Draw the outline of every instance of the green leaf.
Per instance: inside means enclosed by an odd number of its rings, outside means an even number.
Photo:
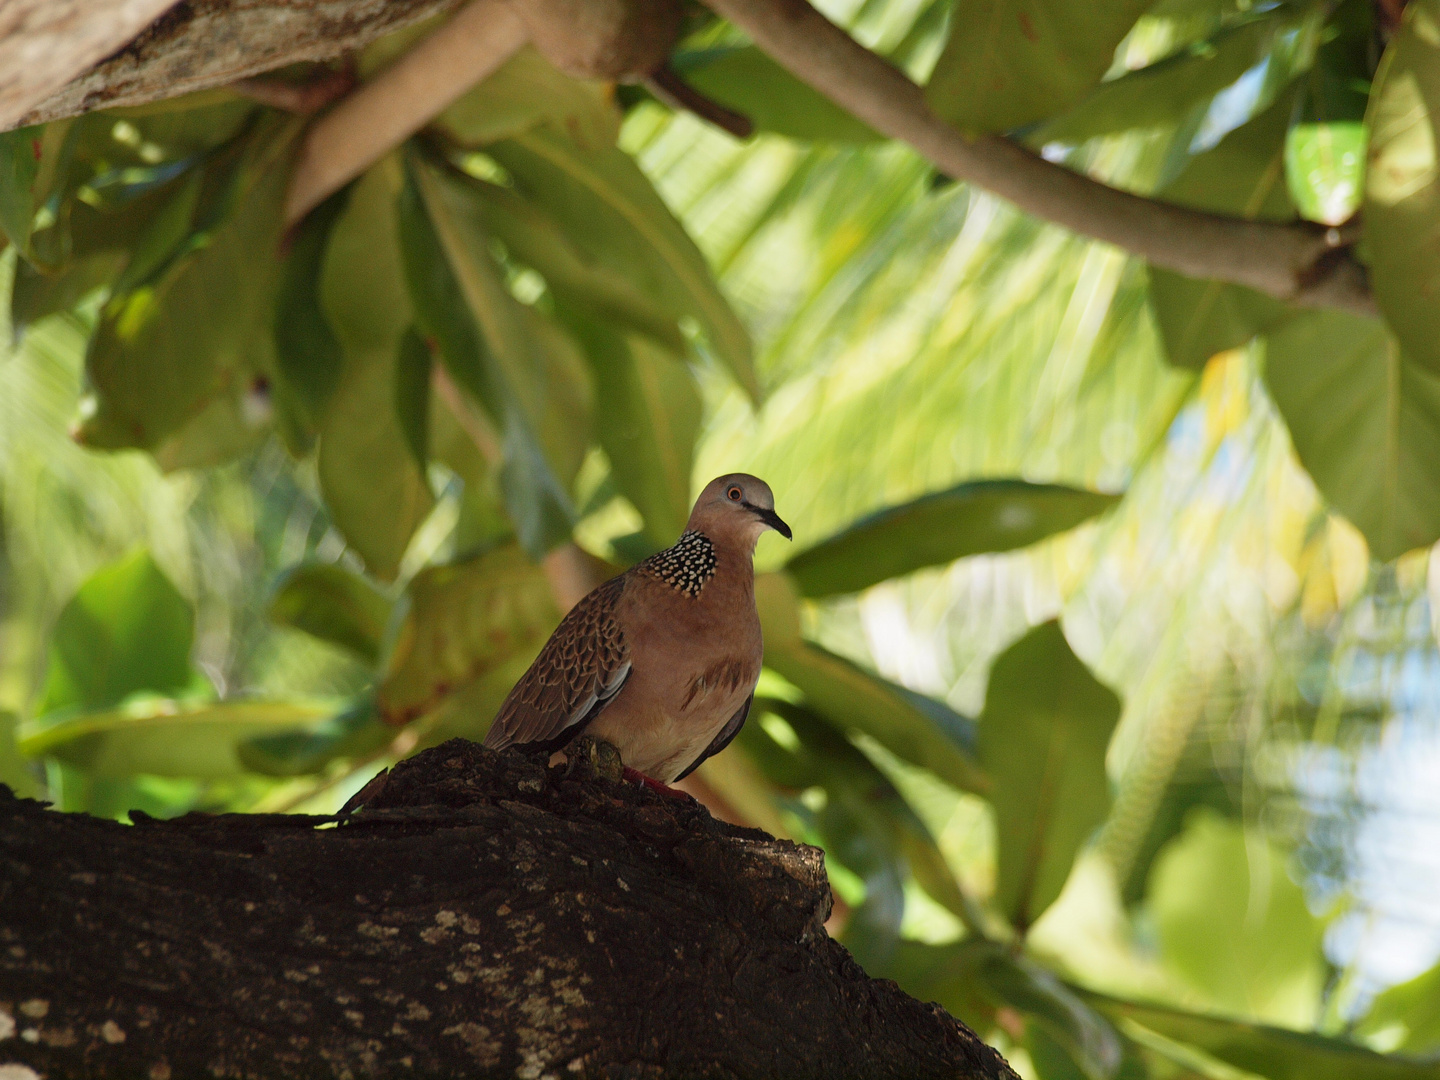
[[[785,568],[806,597],[818,597],[862,590],[881,581],[977,553],[1006,551],[1027,546],[1055,533],[1066,531],[1106,510],[1119,501],[1120,496],[1015,480],[988,480],[970,482],[871,514],[835,535],[791,557]]]
[[[842,727],[869,735],[901,759],[927,769],[958,789],[987,794],[991,784],[966,747],[969,722],[936,702],[929,702],[927,708],[920,708],[909,693],[800,637],[798,602],[794,587],[785,574],[767,574],[757,577],[756,594],[764,635],[766,665],[800,688],[812,708]]]
[[[42,153],[42,137],[46,131],[45,127],[37,126],[11,130],[0,134],[0,229],[14,246],[22,252],[27,251],[30,233],[36,209],[35,190]]]
[[[87,354],[86,371],[95,393],[95,409],[83,420],[78,437],[87,445],[106,448],[151,447],[202,411],[208,403],[254,371],[269,367],[271,345],[266,315],[276,277],[281,204],[288,174],[285,164],[300,126],[289,121],[256,131],[221,201],[228,212],[187,241],[185,253],[165,260],[156,277],[119,292],[107,303]]]
[[[1005,132],[1026,126],[1070,108],[1095,87],[1112,64],[1116,48],[1138,18],[1150,5],[1150,0],[1113,0],[1107,3],[1077,3],[1072,0],[959,0],[952,11],[949,37],[926,89],[926,97],[937,114],[969,132]]]
[[[609,88],[605,84],[572,79],[557,70],[531,46],[524,47],[493,74],[480,82],[435,118],[434,125],[462,146],[479,147],[513,136],[548,121],[565,131],[583,147],[612,147],[618,138],[620,117],[611,100]]]
[[[254,736],[240,743],[237,748],[238,758],[247,770],[271,776],[295,776],[316,774],[337,757],[354,759],[377,753],[396,738],[396,731],[381,722],[372,699],[368,696],[350,707],[307,727]]]
[[[1083,990],[1077,992],[1094,1007],[1116,1021],[1131,1024],[1177,1042],[1197,1048],[1224,1063],[1271,1080],[1434,1080],[1437,1074],[1436,1063],[1380,1054],[1350,1042],[1311,1033],[1183,1011],[1156,1005],[1125,1001]]]
[[[678,357],[638,334],[623,335],[600,323],[584,320],[575,326],[597,376],[596,418],[598,439],[610,460],[615,485],[644,517],[646,535],[659,546],[669,546],[683,530],[690,512],[690,486],[693,450],[703,416],[700,391],[688,366]]]
[[[1209,41],[1100,85],[1073,109],[1042,127],[1031,139],[1038,143],[1059,142],[1077,144],[1089,139],[1131,129],[1178,125],[1191,115],[1207,107],[1214,95],[1234,83],[1240,76],[1269,57],[1280,35],[1293,33],[1304,19],[1304,12],[1281,6],[1218,33]]]
[[[1324,925],[1308,911],[1302,889],[1289,878],[1285,856],[1260,836],[1247,837],[1241,824],[1203,810],[1192,815],[1184,832],[1161,850],[1151,872],[1147,900],[1164,962],[1220,1010],[1298,1026],[1313,1024],[1323,977],[1321,943]]]
[[[94,291],[111,283],[124,265],[124,252],[102,251],[74,261],[64,269],[48,273],[35,268],[26,260],[16,259],[10,302],[10,314],[13,335],[18,339],[30,325],[47,316],[69,310]]]
[[[1368,148],[1368,129],[1362,122],[1352,121],[1297,124],[1287,133],[1285,149],[1285,169],[1288,191],[1302,217],[1328,225],[1339,225],[1347,221],[1359,210],[1365,185],[1365,170]]]
[[[1370,278],[1376,302],[1409,357],[1429,371],[1440,373],[1440,319],[1435,300],[1440,284],[1440,170],[1436,150],[1437,126],[1440,122],[1440,0],[1417,0],[1406,6],[1403,24],[1388,45],[1374,81],[1366,120],[1371,133],[1364,211]]]
[[[429,429],[432,357],[428,345],[412,329],[401,338],[396,361],[395,409],[407,446],[418,468],[423,472],[428,467],[430,438]]]
[[[1390,987],[1376,996],[1369,1010],[1357,1028],[1358,1035],[1373,1036],[1399,1028],[1399,1041],[1394,1048],[1408,1053],[1433,1057],[1440,1046],[1440,965],[1402,983]]]
[[[993,666],[979,728],[979,758],[995,784],[990,796],[996,817],[998,849],[995,903],[1011,922],[1023,933],[1060,894],[1078,852],[1109,812],[1110,796],[1104,761],[1109,740],[1120,713],[1120,701],[1112,691],[1098,682],[1071,650],[1057,621],[1038,625],[998,657]]]
[[[402,189],[403,171],[397,155],[391,154],[371,168],[355,183],[339,217],[331,228],[321,270],[320,301],[324,317],[347,355],[377,351],[394,353],[400,338],[415,320],[401,256],[399,227],[396,218],[396,201]]]
[[[1326,499],[1365,535],[1373,557],[1385,561],[1440,538],[1440,378],[1411,360],[1381,322],[1334,310],[1299,315],[1269,335],[1265,381],[1290,431],[1298,457]]]
[[[569,491],[589,444],[593,390],[589,372],[575,344],[554,322],[516,300],[507,290],[490,251],[478,200],[470,184],[417,163],[412,175],[420,198],[402,201],[407,266],[423,327],[437,338],[443,358],[458,382],[485,407],[503,434],[504,469],[502,477],[508,507],[523,545],[536,558],[570,537],[574,513]]]
[[[149,453],[163,471],[170,472],[180,469],[216,467],[257,447],[272,430],[273,402],[264,376],[248,375],[242,380],[238,379],[227,386],[196,414],[154,446]]]
[[[1284,303],[1249,288],[1218,281],[1194,279],[1153,266],[1149,266],[1149,300],[1164,343],[1168,362],[1177,367],[1198,371],[1216,354],[1242,345],[1280,323],[1289,316],[1290,310]]]
[[[92,573],[62,609],[50,639],[48,672],[36,712],[42,717],[62,711],[105,709],[116,705],[136,693],[177,694],[193,687],[197,677],[189,662],[193,628],[193,610],[145,550],[140,549]]]
[[[240,743],[262,734],[307,725],[330,711],[325,705],[284,702],[249,702],[191,703],[152,697],[119,709],[76,716],[48,725],[29,725],[21,730],[20,749],[29,755],[54,757],[97,778],[126,778],[139,774],[207,779],[231,777],[246,770],[239,756]]]
[[[488,152],[512,175],[517,191],[544,206],[562,226],[569,237],[608,270],[623,277],[677,318],[691,316],[699,325],[709,343],[753,400],[760,396],[748,333],[717,287],[702,254],[628,154],[614,147],[584,148],[550,127],[541,127],[493,145]]]
[[[333,228],[345,210],[350,191],[348,187],[325,200],[305,217],[294,237],[281,274],[272,323],[275,348],[275,370],[278,377],[278,390],[292,398],[305,431],[312,435],[339,382],[344,364],[344,351],[323,310],[321,287],[327,246]]]
[[[869,126],[790,73],[752,44],[677,54],[671,63],[685,82],[705,96],[749,118],[757,131],[769,132],[799,140],[821,142],[868,143],[879,141],[881,137]]]
[[[510,545],[458,564],[426,567],[408,585],[409,607],[394,644],[378,694],[379,710],[389,724],[403,724],[429,711],[453,692],[516,656],[533,657],[559,622],[545,575],[518,546]]]
[[[286,571],[278,580],[267,613],[274,622],[299,630],[348,650],[367,663],[378,661],[393,605],[389,599],[362,577],[334,564],[302,563]]]

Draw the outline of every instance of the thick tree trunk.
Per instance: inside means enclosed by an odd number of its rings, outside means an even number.
[[[0,1076],[66,1078],[513,1076],[1014,1078],[999,1056],[941,1008],[911,999],[890,982],[869,979],[822,927],[831,903],[820,851],[714,821],[700,805],[591,775],[568,777],[539,761],[455,740],[399,765],[366,807],[345,820],[269,815],[195,815],[165,823],[143,817],[135,826],[52,812],[0,789]]]

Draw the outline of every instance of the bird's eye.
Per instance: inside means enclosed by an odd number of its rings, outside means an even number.
[[[727,494],[729,499],[733,501],[740,501],[743,493],[740,487],[736,486],[732,486],[728,490]]]

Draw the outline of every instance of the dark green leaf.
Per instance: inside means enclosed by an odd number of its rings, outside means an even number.
[[[785,567],[807,597],[817,597],[861,590],[881,581],[972,554],[1013,550],[1074,527],[1116,504],[1120,496],[1015,480],[988,480],[967,483],[868,515],[843,531],[792,557]]]
[[[457,564],[425,568],[408,585],[410,605],[396,638],[379,692],[379,709],[389,724],[405,723],[433,709],[439,702],[463,686],[517,656],[531,658],[559,622],[544,572],[513,544]]]
[[[125,262],[124,252],[103,251],[76,260],[64,269],[50,273],[36,269],[25,259],[16,260],[11,292],[10,311],[12,330],[17,338],[33,323],[47,316],[71,309],[82,299],[94,291],[111,283]]]
[[[255,736],[240,743],[237,748],[238,758],[247,770],[272,776],[297,776],[317,773],[336,758],[359,758],[379,751],[395,738],[396,731],[381,723],[372,699],[367,696],[362,701],[311,726],[294,730]]]
[[[1198,372],[1216,354],[1242,345],[1286,319],[1291,311],[1284,303],[1249,288],[1218,281],[1192,279],[1151,265],[1149,297],[1170,364]]]
[[[1337,1038],[1112,998],[1087,991],[1079,991],[1082,997],[1100,1011],[1118,1021],[1130,1021],[1169,1040],[1195,1047],[1231,1066],[1275,1080],[1433,1080],[1440,1072],[1435,1063],[1381,1054]]]
[[[1077,3],[1072,0],[958,0],[952,11],[949,37],[925,91],[934,111],[963,130],[977,132],[1004,132],[1030,125],[1072,107],[1094,88],[1112,64],[1116,48],[1138,18],[1150,5],[1150,0],[1113,0],[1107,3]]]
[[[47,676],[36,712],[41,717],[58,712],[92,711],[116,706],[134,694],[175,695],[194,687],[197,677],[190,664],[193,618],[191,607],[143,548],[93,572],[62,610],[51,637]]]
[[[349,187],[327,199],[307,215],[294,237],[282,271],[273,319],[276,370],[279,391],[292,399],[306,431],[313,432],[339,382],[344,363],[343,349],[322,308],[321,285],[326,249],[334,225],[344,211],[350,191]]]
[[[1428,546],[1440,537],[1440,378],[1411,360],[1381,322],[1334,310],[1299,315],[1269,335],[1265,380],[1291,434],[1299,458],[1326,499],[1364,533],[1374,557],[1385,562],[1415,547]]]
[[[278,581],[268,609],[269,618],[282,625],[289,626],[346,649],[370,664],[378,661],[392,608],[392,602],[362,577],[334,564],[303,563],[285,572]]]
[[[673,65],[685,82],[709,98],[750,118],[757,131],[770,132],[799,140],[822,142],[872,143],[881,139],[869,126],[796,77],[753,45],[677,54]]]
[[[1038,625],[998,657],[992,669],[979,731],[980,759],[995,785],[990,797],[995,810],[998,843],[996,903],[1012,924],[1024,932],[1060,894],[1079,850],[1109,811],[1110,797],[1104,762],[1110,736],[1119,717],[1121,701],[1074,656],[1057,621]]]
[[[1440,311],[1436,304],[1436,292],[1440,287],[1440,252],[1435,241],[1440,234],[1440,174],[1436,154],[1437,127],[1440,123],[1440,0],[1415,0],[1406,7],[1402,27],[1391,39],[1375,77],[1367,119],[1371,134],[1364,211],[1370,278],[1377,303],[1409,357],[1429,371],[1440,374]]]
[[[419,469],[423,472],[428,466],[429,444],[430,390],[432,359],[429,347],[412,329],[401,338],[396,364],[395,410],[406,443]]]
[[[756,579],[756,594],[765,640],[765,664],[800,688],[811,707],[841,727],[869,735],[901,759],[928,769],[957,788],[986,794],[991,783],[961,742],[948,732],[965,727],[966,721],[956,715],[945,728],[935,722],[930,711],[917,708],[909,695],[896,686],[801,638],[799,628],[798,597],[785,574],[766,574]],[[945,707],[934,701],[936,710]]]

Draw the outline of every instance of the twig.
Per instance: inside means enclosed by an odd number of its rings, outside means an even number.
[[[1376,312],[1363,268],[1343,246],[1341,235],[1311,223],[1279,224],[1255,222],[1192,210],[1120,191],[1042,158],[1001,137],[967,137],[932,113],[921,89],[902,72],[860,44],[803,0],[707,0],[709,6],[750,35],[757,45],[790,72],[880,132],[907,143],[949,176],[983,187],[1033,215],[1140,256],[1154,264],[1191,277],[1234,282],[1303,306],[1335,307],[1371,315]]]
[[[476,83],[495,71],[524,44],[528,36],[519,18],[503,0],[474,0],[377,78],[346,97],[313,125],[301,150],[286,199],[285,222],[289,226],[424,125]]]
[[[643,81],[648,91],[674,111],[689,111],[740,139],[749,138],[755,128],[750,118],[710,99],[686,83],[667,65],[663,65]]]

